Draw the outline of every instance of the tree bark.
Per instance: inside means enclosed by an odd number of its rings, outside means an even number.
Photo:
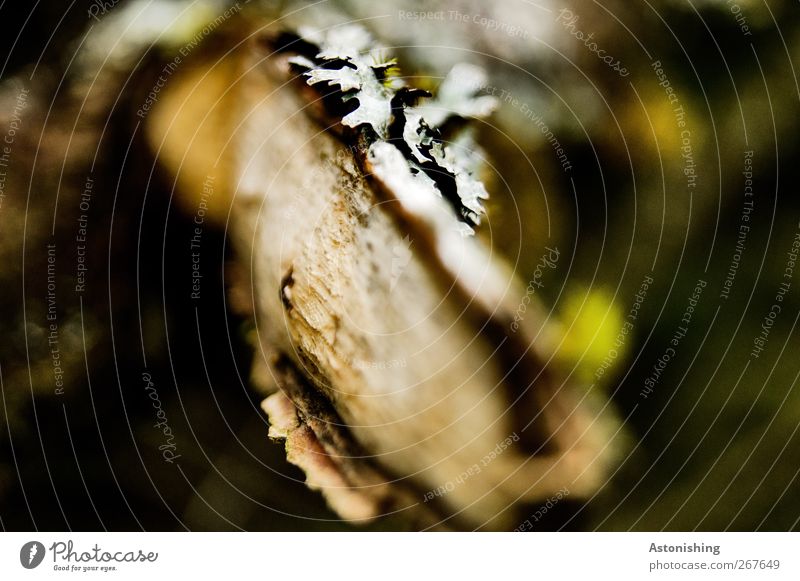
[[[482,239],[457,233],[439,204],[416,206],[409,170],[331,120],[312,91],[290,71],[286,56],[271,53],[261,32],[248,38],[235,38],[219,53],[198,58],[175,75],[149,118],[146,130],[154,151],[176,178],[182,206],[195,214],[204,188],[213,190],[210,216],[228,229],[244,277],[233,291],[236,305],[255,321],[253,378],[267,396],[263,406],[271,418],[270,436],[286,439],[287,458],[305,470],[309,486],[322,489],[331,506],[344,518],[361,521],[400,511],[415,528],[514,528],[524,505],[543,502],[558,490],[567,489],[572,498],[587,498],[601,486],[609,463],[608,430],[613,427],[551,363],[558,339],[535,304],[527,304],[525,285]]]

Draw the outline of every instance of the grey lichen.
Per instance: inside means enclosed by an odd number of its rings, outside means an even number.
[[[409,87],[397,75],[395,60],[386,58],[385,53],[362,27],[355,25],[344,25],[324,31],[302,30],[300,35],[284,35],[279,41],[279,50],[295,54],[288,60],[303,76],[307,84],[321,93],[331,115],[339,117],[342,125],[365,135],[372,156],[377,151],[389,151],[383,146],[377,148],[371,147],[382,142],[397,150],[404,162],[406,172],[415,177],[414,181],[424,185],[427,195],[447,199],[462,222],[460,231],[471,234],[485,212],[482,201],[488,198],[488,193],[476,175],[481,157],[469,133],[462,127],[457,131],[451,131],[452,121],[463,121],[488,115],[497,104],[493,97],[476,95],[485,82],[484,72],[476,67],[464,64],[456,66],[441,84],[438,97],[420,106],[418,100],[432,96],[425,91]],[[392,155],[394,165],[399,157]]]

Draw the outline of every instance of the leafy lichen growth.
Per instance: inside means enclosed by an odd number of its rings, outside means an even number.
[[[455,67],[441,84],[438,96],[421,106],[418,101],[432,96],[426,91],[409,87],[399,78],[396,60],[385,57],[385,53],[361,26],[345,25],[323,31],[301,30],[299,35],[283,35],[279,50],[295,54],[288,60],[303,76],[307,84],[323,93],[331,115],[339,116],[342,125],[353,130],[363,130],[370,145],[385,141],[399,151],[409,172],[424,182],[431,195],[443,197],[450,203],[463,225],[463,231],[471,234],[485,212],[482,201],[488,198],[488,192],[476,176],[480,158],[469,133],[463,130],[456,132],[450,131],[455,122],[488,115],[496,105],[495,98],[475,95],[484,81],[483,71],[471,65],[462,64]]]

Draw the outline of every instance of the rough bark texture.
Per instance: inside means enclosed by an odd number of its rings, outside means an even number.
[[[306,471],[309,486],[322,488],[331,506],[346,518],[361,520],[402,509],[415,527],[510,528],[516,523],[518,505],[542,501],[555,491],[566,487],[574,498],[589,495],[600,485],[607,465],[605,425],[580,396],[548,367],[554,340],[531,307],[515,333],[514,312],[525,293],[524,285],[478,238],[461,236],[438,220],[439,207],[421,209],[409,203],[408,182],[387,159],[329,125],[314,98],[290,73],[285,56],[270,55],[261,40],[251,38],[215,62],[198,63],[171,83],[150,119],[149,140],[176,176],[187,208],[194,207],[199,184],[214,174],[216,214],[228,227],[246,277],[237,292],[237,304],[252,304],[256,325],[254,375],[267,393],[280,389],[265,402],[276,436],[286,438],[288,458]]]

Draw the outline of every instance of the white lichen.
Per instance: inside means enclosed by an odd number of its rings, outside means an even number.
[[[396,186],[408,187],[413,182],[416,186],[407,197],[410,201],[421,195],[441,202],[443,197],[449,202],[462,222],[461,231],[471,233],[485,212],[482,201],[488,198],[488,193],[476,175],[481,157],[475,153],[475,143],[467,136],[452,136],[449,144],[443,140],[442,132],[452,118],[465,120],[488,115],[497,104],[493,97],[476,95],[487,82],[482,70],[472,65],[464,64],[456,66],[441,84],[438,96],[424,105],[417,106],[416,101],[428,93],[406,87],[404,83],[392,75],[396,62],[384,58],[384,52],[361,26],[345,25],[323,31],[301,30],[301,39],[314,47],[313,55],[309,52],[291,57],[290,62],[302,72],[309,86],[330,88],[325,96],[335,98],[346,112],[341,114],[341,125],[354,129],[369,127],[367,135],[370,144],[385,143],[395,151],[387,161],[395,168],[399,157],[410,180]],[[369,148],[372,156],[378,151],[389,152],[385,147]],[[412,205],[419,206],[420,198]],[[290,43],[285,50],[292,50]]]

